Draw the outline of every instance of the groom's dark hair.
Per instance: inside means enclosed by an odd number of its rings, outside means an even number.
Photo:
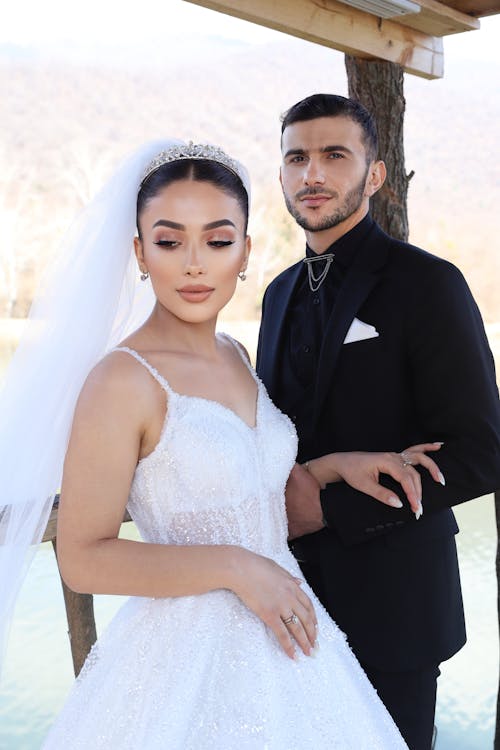
[[[342,116],[350,119],[360,125],[368,163],[377,158],[378,150],[378,139],[375,121],[372,115],[359,101],[334,94],[314,94],[300,101],[287,110],[281,117],[282,126],[281,133],[283,134],[286,128],[296,122],[306,121],[324,117],[335,117]]]

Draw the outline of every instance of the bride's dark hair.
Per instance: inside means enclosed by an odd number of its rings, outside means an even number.
[[[137,199],[137,213],[136,218],[138,235],[141,240],[140,217],[148,202],[153,198],[164,188],[177,181],[184,180],[191,180],[201,182],[208,182],[236,199],[243,213],[245,221],[245,234],[247,229],[249,208],[248,194],[240,178],[234,173],[222,164],[216,161],[205,159],[184,159],[176,161],[169,162],[161,166],[145,179],[140,188]]]

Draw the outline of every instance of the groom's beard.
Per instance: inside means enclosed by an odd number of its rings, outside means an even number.
[[[284,194],[286,206],[289,212],[295,220],[304,230],[312,232],[317,232],[329,229],[336,226],[346,220],[359,209],[364,198],[364,193],[368,168],[365,175],[358,185],[346,194],[344,200],[331,214],[321,217],[314,224],[311,218],[307,218],[301,214],[299,210],[294,203],[307,195],[324,194],[330,195],[333,199],[339,199],[339,194],[335,191],[328,190],[320,187],[313,187],[302,190],[294,196],[294,202],[290,199],[288,195]]]

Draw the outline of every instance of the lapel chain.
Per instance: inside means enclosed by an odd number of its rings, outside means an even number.
[[[319,289],[327,275],[331,264],[336,256],[332,253],[321,255],[317,257],[307,257],[302,260],[307,265],[309,287],[312,292],[315,292]],[[325,261],[325,265],[320,274],[316,277],[313,271],[313,263],[320,260]]]

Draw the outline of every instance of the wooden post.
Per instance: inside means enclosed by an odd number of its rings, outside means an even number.
[[[500,489],[494,495],[497,533],[496,573],[498,586],[497,587],[497,606],[499,622],[500,622]],[[494,743],[494,750],[500,750],[500,686],[497,693],[496,725]]]
[[[374,218],[386,232],[397,239],[408,241],[408,227],[407,200],[408,184],[413,174],[406,175],[405,167],[403,131],[405,104],[403,88],[404,80],[404,73],[401,65],[381,60],[368,60],[346,55],[345,62],[347,72],[349,97],[359,100],[374,116],[377,123],[379,139],[379,157],[385,161],[387,169],[387,178],[383,187],[371,201],[371,213]]]
[[[77,677],[93,644],[97,638],[93,604],[93,596],[89,594],[80,594],[73,591],[66,585],[61,576],[61,581],[65,604],[68,626],[68,630],[75,677]],[[52,543],[57,560],[56,538],[52,538]]]

